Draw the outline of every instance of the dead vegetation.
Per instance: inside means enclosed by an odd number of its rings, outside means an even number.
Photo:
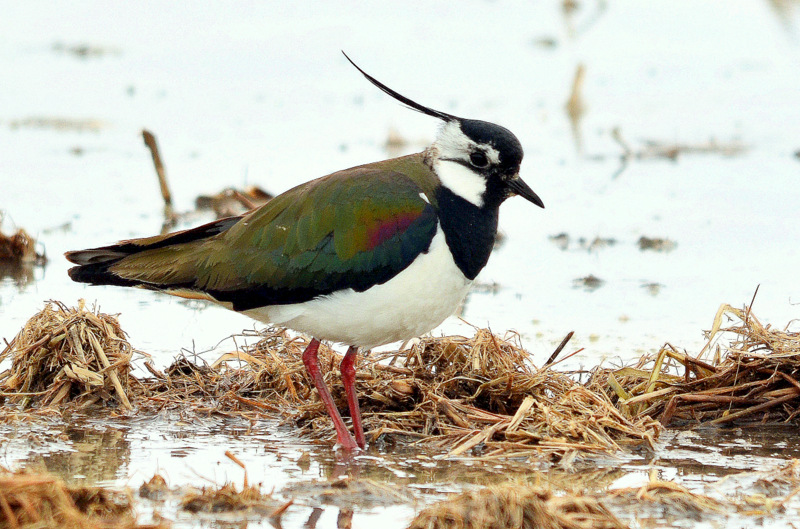
[[[47,257],[43,252],[39,253],[36,248],[36,240],[23,229],[18,229],[15,233],[10,236],[0,232],[0,263],[7,265],[21,265],[25,264],[41,266],[47,262]]]
[[[258,486],[243,484],[242,489],[238,491],[235,484],[229,482],[219,486],[211,486],[188,492],[184,494],[180,502],[181,509],[195,513],[201,512],[208,513],[249,511],[264,514],[271,518],[276,519],[290,506],[292,502],[281,502],[274,499],[268,494],[263,494]]]
[[[643,357],[636,365],[615,370],[597,369],[589,386],[598,391],[606,391],[625,416],[633,418],[651,417],[660,421],[663,425],[708,424],[787,422],[796,420],[800,412],[800,333],[777,329],[762,324],[749,310],[722,305],[716,316],[705,347],[694,357],[667,344],[656,354]],[[724,347],[717,343],[722,335],[733,336],[731,344]]]
[[[241,190],[234,188],[227,188],[214,195],[199,195],[195,201],[195,206],[198,210],[209,209],[213,210],[217,218],[241,215],[249,211],[265,204],[275,196],[257,186],[249,186]]]
[[[638,446],[651,447],[664,424],[795,421],[800,400],[800,334],[763,325],[749,310],[723,305],[718,312],[704,348],[695,358],[666,344],[656,355],[643,357],[637,365],[614,369],[595,369],[586,385],[555,369],[555,356],[541,368],[533,366],[515,334],[503,339],[482,328],[472,337],[426,338],[407,350],[362,357],[357,374],[363,416],[370,443],[385,444],[401,441],[463,458],[573,461],[578,454],[608,454]],[[114,316],[51,302],[26,324],[0,355],[0,361],[10,359],[11,367],[0,374],[0,387],[14,414],[35,405],[38,411],[109,402],[130,402],[142,413],[173,409],[183,414],[215,414],[252,421],[263,416],[282,417],[310,437],[331,441],[336,436],[308,378],[300,356],[308,343],[281,330],[268,330],[254,345],[224,355],[210,366],[180,358],[163,372],[145,362],[153,377],[137,381],[129,372],[132,350]],[[604,496],[562,495],[520,482],[465,493],[423,510],[410,527],[488,527],[485,520],[503,520],[520,527],[625,527],[600,502],[624,509],[633,504],[661,510],[655,516],[727,514],[763,515],[779,509],[800,492],[797,465],[795,461],[755,483],[764,489],[779,487],[786,497],[775,499],[754,492],[735,501],[721,501],[690,491],[679,484],[655,479],[641,487],[617,490]],[[90,488],[68,488],[54,477],[0,473],[0,514],[11,521],[1,527],[48,527],[46,517],[59,520],[54,527],[137,527],[119,494]],[[233,483],[180,492],[181,508],[191,512],[252,512],[277,520],[292,503],[275,499],[248,484],[246,476],[240,491]],[[409,498],[369,480],[347,478],[283,491],[291,497],[310,497],[323,504],[362,505],[372,493],[377,502],[408,502]],[[319,357],[337,404],[347,409],[337,367],[342,356],[323,346]],[[141,486],[139,496],[155,501],[177,497],[160,475]],[[734,336],[726,346],[720,336]]]
[[[506,527],[530,529],[623,529],[629,527],[619,520],[596,498],[579,494],[557,495],[551,490],[509,483],[504,485],[489,487],[475,491],[468,491],[434,504],[421,511],[409,525],[409,529],[484,529]]]
[[[0,231],[0,280],[6,277],[11,277],[17,285],[22,286],[30,283],[33,279],[33,267],[42,266],[48,262],[44,251],[37,250],[37,241],[23,229],[18,229],[14,234],[7,235]],[[0,226],[2,223],[2,212],[0,212]]]
[[[800,335],[762,325],[748,310],[723,305],[717,315],[706,346],[696,358],[667,344],[655,355],[646,355],[636,365],[615,369],[596,369],[585,385],[548,364],[542,369],[532,365],[516,334],[503,339],[482,328],[472,337],[425,338],[408,350],[377,354],[362,358],[357,373],[359,396],[369,440],[377,443],[408,442],[446,452],[449,456],[559,458],[571,453],[611,453],[639,446],[652,447],[662,425],[709,423],[794,421],[800,402]],[[11,358],[11,368],[0,374],[0,389],[11,404],[46,406],[74,401],[83,406],[112,400],[129,409],[131,400],[141,411],[168,409],[253,419],[269,415],[295,424],[309,437],[330,441],[336,436],[301,361],[307,340],[270,329],[256,344],[223,356],[212,365],[200,365],[181,357],[163,373],[146,363],[154,377],[136,381],[129,373],[132,350],[115,318],[79,307],[71,310],[53,301],[29,321],[0,355],[0,360]],[[326,347],[320,348],[320,360],[333,395],[341,409],[347,408],[337,368],[342,356]],[[726,333],[737,337],[726,350],[714,345]],[[740,322],[724,328],[724,318]]]
[[[736,507],[732,501],[723,502],[702,494],[695,493],[675,482],[658,479],[656,471],[651,469],[649,481],[640,487],[622,488],[611,491],[605,498],[609,505],[617,505],[622,509],[626,506],[636,505],[642,508],[648,507],[659,509],[658,517],[675,517],[698,516],[702,514],[723,514],[735,511]]]
[[[76,401],[83,405],[115,402],[127,409],[133,409],[127,396],[130,392],[130,363],[133,351],[115,317],[86,309],[82,302],[75,308],[68,308],[59,302],[49,302],[42,311],[31,318],[0,354],[0,361],[11,359],[11,367],[0,374],[0,396],[24,408],[33,405],[57,405],[70,401]]]
[[[129,494],[96,487],[77,487],[67,486],[60,478],[47,474],[18,472],[14,473],[0,469],[0,529],[37,529],[41,528],[90,529],[120,528],[129,529],[161,529],[169,526],[165,524],[145,525],[137,524],[133,511]]]
[[[455,337],[424,339],[408,351],[386,353],[362,359],[357,375],[363,417],[370,441],[390,442],[400,439],[446,451],[452,456],[519,457],[561,456],[572,451],[608,453],[636,445],[651,446],[659,430],[657,423],[649,419],[634,421],[622,416],[603,394],[593,393],[563,373],[549,369],[538,369],[531,365],[516,336],[504,341],[487,330],[479,330],[473,338]],[[229,364],[222,376],[212,365],[217,388],[222,377],[236,381],[236,396],[223,393],[222,398],[233,398],[238,405],[255,406],[263,410],[265,403],[296,424],[309,436],[328,440],[335,438],[332,426],[307,377],[301,358],[306,342],[300,338],[290,339],[280,331],[274,331],[253,347],[221,359]],[[320,348],[320,364],[329,367],[326,377],[337,405],[346,410],[345,396],[335,368],[342,357],[328,348]]]
[[[312,504],[323,505],[334,505],[341,509],[370,508],[400,504],[407,504],[414,501],[414,494],[404,487],[397,487],[396,484],[384,483],[375,480],[364,478],[354,478],[349,476],[323,481],[316,480],[296,482],[280,492],[284,495],[303,498]]]

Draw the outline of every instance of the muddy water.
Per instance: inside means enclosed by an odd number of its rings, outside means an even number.
[[[0,279],[0,336],[10,339],[47,298],[75,304],[80,297],[120,317],[134,344],[163,368],[183,348],[212,361],[233,346],[224,337],[255,325],[248,319],[213,307],[125,289],[83,287],[67,280],[63,251],[159,232],[164,217],[150,157],[139,137],[143,126],[157,133],[178,210],[191,210],[196,195],[255,183],[275,193],[334,170],[421,149],[436,133],[431,119],[406,110],[364,82],[338,53],[343,49],[375,76],[419,101],[452,113],[499,122],[517,133],[526,151],[522,175],[548,206],[543,211],[517,199],[505,204],[500,227],[507,237],[481,275],[462,315],[470,324],[520,332],[535,361],[541,363],[570,329],[577,332],[568,349],[584,348],[569,368],[629,360],[668,341],[696,352],[720,303],[747,304],[760,284],[754,310],[761,319],[782,326],[799,315],[798,306],[800,135],[800,3],[753,1],[744,2],[601,2],[514,4],[465,2],[454,13],[444,6],[299,7],[273,3],[240,6],[141,4],[113,7],[91,1],[60,8],[34,2],[5,6],[0,28],[0,193],[6,233],[16,225],[38,236],[51,259],[49,265]],[[241,470],[221,455],[230,448],[246,463],[250,478],[276,490],[347,472],[405,486],[412,496],[391,505],[357,504],[351,525],[401,527],[423,505],[446,492],[520,472],[520,463],[498,467],[373,450],[343,469],[327,449],[306,444],[290,430],[271,424],[244,425],[145,418],[109,423],[102,417],[28,430],[20,425],[0,428],[4,466],[39,461],[70,480],[136,486],[160,468],[172,485],[241,479]],[[642,483],[650,467],[696,491],[713,494],[723,476],[776,467],[794,456],[793,430],[710,430],[665,436],[657,454],[624,456],[624,463],[596,461],[604,485]],[[284,527],[301,527],[319,501],[307,493],[284,517]],[[585,66],[579,109],[572,123],[565,107],[578,65]],[[342,507],[330,506],[323,511],[317,527],[333,527]],[[471,327],[453,318],[435,333],[469,333]],[[656,516],[640,526],[695,523]],[[393,130],[406,142],[390,153],[384,145]],[[641,237],[670,241],[659,250],[639,246]],[[213,523],[178,514],[181,527]],[[768,523],[779,525],[797,514],[796,505]],[[736,527],[749,524],[724,517],[710,525]],[[739,486],[734,478],[720,484],[725,495]],[[194,214],[181,228],[210,219]]]

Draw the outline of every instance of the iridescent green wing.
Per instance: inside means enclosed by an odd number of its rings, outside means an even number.
[[[206,292],[218,300],[231,302],[237,311],[267,305],[297,303],[347,288],[362,291],[392,278],[428,249],[437,229],[436,211],[432,201],[435,178],[417,156],[411,160],[399,159],[346,170],[308,183],[286,192],[236,224],[211,243],[215,249],[196,270],[197,278],[191,288]]]

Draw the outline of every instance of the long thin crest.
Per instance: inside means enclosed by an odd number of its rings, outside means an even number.
[[[388,87],[367,73],[351,60],[343,50],[342,52],[347,60],[368,80],[382,91],[412,109],[427,115],[441,119],[447,122],[456,120],[460,121],[462,119],[453,115],[432,109],[422,105],[400,94],[394,90]]]

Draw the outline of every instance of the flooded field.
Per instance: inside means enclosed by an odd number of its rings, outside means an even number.
[[[545,211],[511,198],[500,215],[502,238],[461,312],[432,333],[434,337],[465,335],[487,326],[500,338],[515,330],[532,366],[543,366],[567,333],[575,331],[554,368],[585,384],[588,370],[629,365],[671,343],[677,353],[700,354],[721,304],[750,308],[762,323],[798,332],[800,241],[800,3],[793,0],[714,2],[585,1],[524,3],[469,1],[454,7],[428,4],[380,5],[187,4],[141,3],[111,7],[94,1],[58,7],[35,2],[5,6],[0,22],[0,103],[0,230],[8,236],[22,228],[38,241],[33,250],[46,254],[47,262],[0,268],[0,337],[9,343],[49,299],[117,315],[134,351],[131,376],[142,381],[167,370],[181,355],[200,365],[259,342],[254,321],[219,308],[134,289],[87,287],[70,281],[63,252],[159,233],[165,221],[163,202],[142,128],[158,138],[181,230],[214,219],[213,211],[195,209],[196,197],[254,185],[274,194],[335,170],[421,150],[434,139],[437,122],[404,108],[371,86],[340,56],[343,49],[365,70],[415,100],[453,114],[500,123],[516,133],[526,150],[521,175],[547,205]],[[765,414],[766,425],[674,423],[654,437],[653,445],[598,452],[579,450],[548,456],[486,457],[485,442],[458,454],[410,439],[372,443],[368,450],[348,458],[334,452],[327,438],[276,411],[268,398],[242,415],[226,408],[160,408],[120,405],[52,408],[28,414],[7,399],[0,411],[0,467],[46,471],[69,484],[131,491],[140,523],[172,522],[172,527],[407,527],[423,509],[459,493],[512,484],[550,488],[555,497],[532,494],[527,501],[567,512],[567,498],[576,495],[627,527],[794,527],[798,520],[800,475],[791,383],[783,380],[785,424]],[[247,510],[208,513],[180,507],[203,486],[213,491],[228,483],[258,487]],[[160,497],[138,493],[141,484],[163,475],[168,490]],[[587,507],[586,521],[605,514]],[[677,418],[694,407],[676,407]]]

